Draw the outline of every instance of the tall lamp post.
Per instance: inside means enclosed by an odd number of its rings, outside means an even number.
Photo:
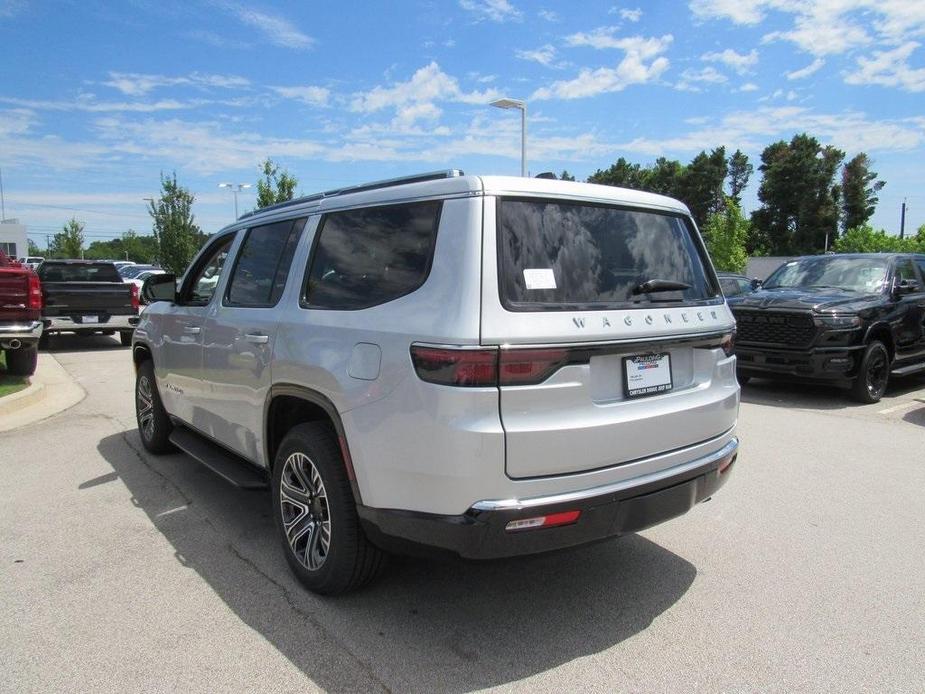
[[[503,109],[518,109],[521,113],[521,175],[527,177],[526,152],[526,140],[527,136],[526,129],[526,116],[527,106],[525,100],[506,98],[502,98],[490,103],[491,106]]]
[[[238,193],[245,189],[251,188],[251,184],[240,183],[236,184],[230,183],[220,183],[217,187],[224,188],[228,188],[233,192],[234,198],[234,210],[235,220],[239,218],[238,211]]]

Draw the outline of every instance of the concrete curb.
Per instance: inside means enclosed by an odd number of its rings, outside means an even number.
[[[45,396],[45,387],[44,383],[37,383],[33,382],[24,389],[10,395],[0,398],[0,416],[10,414],[22,408],[33,405],[42,400]]]
[[[60,413],[78,403],[86,396],[85,392],[51,354],[40,351],[37,372],[31,377],[32,385],[23,391],[4,398],[0,403],[0,432],[5,432],[43,420]]]

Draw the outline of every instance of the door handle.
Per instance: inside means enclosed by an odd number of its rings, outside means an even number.
[[[197,335],[201,333],[201,328],[196,326],[184,326],[183,331],[184,334]]]
[[[249,333],[244,335],[246,341],[253,344],[267,344],[269,341],[269,336],[264,334],[254,333]]]

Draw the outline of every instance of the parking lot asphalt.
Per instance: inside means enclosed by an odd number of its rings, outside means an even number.
[[[306,593],[289,573],[273,532],[267,493],[237,491],[182,454],[154,458],[143,452],[134,425],[131,358],[116,339],[61,337],[53,345],[54,356],[88,394],[82,402],[56,417],[0,436],[0,691],[383,691],[458,692],[489,688],[538,691],[921,691],[925,663],[925,379],[898,381],[878,405],[855,406],[839,391],[755,380],[744,389],[739,432],[743,447],[731,480],[713,500],[658,528],[598,545],[545,556],[491,563],[438,563],[398,558],[381,581],[361,592],[332,600]]]

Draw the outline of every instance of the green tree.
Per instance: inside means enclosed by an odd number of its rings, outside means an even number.
[[[257,209],[281,202],[292,200],[295,189],[298,184],[298,179],[291,175],[285,170],[279,172],[279,166],[268,157],[262,165],[263,178],[257,181]]]
[[[730,196],[724,202],[724,209],[711,213],[702,228],[702,233],[715,267],[719,270],[741,273],[745,270],[748,258],[745,245],[749,235],[749,222],[744,218],[738,205]]]
[[[635,189],[644,190],[641,165],[628,162],[624,157],[620,157],[608,170],[598,170],[588,178],[586,182]]]
[[[757,195],[762,206],[752,214],[752,232],[749,239],[749,251],[762,245],[773,255],[789,255],[818,253],[824,250],[827,238],[833,243],[837,234],[839,188],[834,185],[835,174],[845,154],[832,146],[821,146],[817,140],[804,133],[794,136],[790,142],[780,141],[767,146],[761,155],[762,165],[758,168],[764,175]]]
[[[35,257],[42,257],[46,251],[42,251],[37,244],[35,244],[32,240],[28,240],[28,255]]]
[[[559,180],[570,181],[574,182],[576,180],[574,175],[570,174],[567,170],[563,169],[563,170],[559,176]]]
[[[153,235],[138,235],[135,231],[130,229],[119,238],[103,241],[92,241],[84,254],[88,259],[122,259],[147,264],[154,263],[158,256],[158,246],[157,241]]]
[[[872,163],[867,154],[862,152],[847,162],[842,170],[841,203],[843,215],[842,221],[843,229],[848,230],[863,226],[873,215],[879,200],[877,193],[884,187],[885,181],[877,180],[878,176],[870,167]]]
[[[149,203],[149,213],[152,218],[153,234],[158,244],[158,256],[162,266],[167,270],[179,276],[184,272],[199,246],[202,236],[201,230],[195,223],[191,209],[195,196],[185,188],[178,185],[175,172],[170,177],[161,174],[162,193],[158,199]]]
[[[684,202],[690,210],[698,227],[703,227],[710,216],[721,211],[726,203],[723,187],[728,171],[728,163],[725,154],[725,147],[714,148],[708,155],[704,150],[695,156],[689,164],[681,170],[677,177],[675,190],[670,194]]]
[[[748,158],[744,153],[737,149],[735,153],[729,158],[728,169],[730,196],[737,205],[741,205],[741,193],[747,186],[749,180],[753,172],[753,167]]]
[[[925,252],[925,225],[919,228],[918,233],[914,236],[901,239],[897,236],[889,235],[884,229],[874,230],[868,223],[864,225],[847,230],[838,239],[835,244],[835,251],[842,253],[918,252]]]
[[[51,245],[49,251],[52,256],[60,258],[81,258],[84,240],[84,224],[73,218],[63,225],[62,231],[54,235],[51,241]]]

